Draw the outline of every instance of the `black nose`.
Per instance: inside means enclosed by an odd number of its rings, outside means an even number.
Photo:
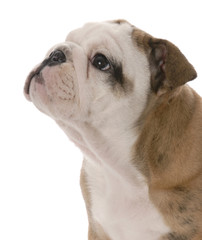
[[[60,64],[66,62],[66,57],[64,53],[60,50],[56,50],[52,52],[49,57],[48,66],[52,66]]]

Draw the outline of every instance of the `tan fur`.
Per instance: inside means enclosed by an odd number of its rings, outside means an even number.
[[[133,162],[138,169],[146,176],[148,182],[150,194],[150,198],[162,214],[166,222],[173,231],[162,239],[166,240],[178,240],[197,240],[202,239],[202,141],[202,99],[189,87],[182,84],[192,79],[196,75],[194,70],[179,50],[175,51],[176,47],[166,41],[166,46],[169,46],[167,51],[172,53],[167,54],[169,59],[165,62],[166,81],[172,83],[172,88],[168,88],[164,93],[159,95],[152,93],[148,99],[148,105],[140,119],[140,136],[135,145],[135,155]],[[151,41],[158,42],[157,40],[153,40],[151,36],[144,33],[138,30],[134,32],[139,47],[149,55],[151,52]]]

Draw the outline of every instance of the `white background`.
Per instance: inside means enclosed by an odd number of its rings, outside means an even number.
[[[0,2],[0,142],[0,240],[58,240],[69,239],[74,240],[87,239],[87,218],[79,186],[79,176],[82,159],[80,152],[68,139],[52,120],[38,111],[32,104],[26,101],[23,95],[23,87],[25,79],[32,67],[42,60],[48,49],[53,45],[64,40],[68,32],[90,21],[99,21],[120,18],[125,18],[138,27],[157,37],[168,39],[177,45],[195,67],[198,73],[198,78],[191,85],[202,95],[201,79],[202,69],[201,62],[202,46],[202,9],[200,0],[185,1],[167,0],[144,0],[134,1],[122,0],[118,1],[102,0],[98,1],[94,0],[59,0],[55,1],[31,0],[8,0]]]

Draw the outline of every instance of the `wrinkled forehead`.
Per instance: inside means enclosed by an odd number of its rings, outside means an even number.
[[[69,33],[66,39],[66,41],[71,42],[73,42],[83,47],[87,47],[89,45],[96,47],[96,45],[100,45],[102,44],[106,46],[106,45],[110,45],[112,42],[117,44],[118,45],[123,44],[123,40],[124,42],[126,37],[131,37],[132,27],[128,22],[124,21],[116,20],[118,21],[110,21],[99,23],[89,23],[85,24],[82,28],[77,29]]]

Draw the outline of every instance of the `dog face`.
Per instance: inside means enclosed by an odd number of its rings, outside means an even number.
[[[104,121],[107,119],[115,117],[116,113],[125,112],[127,108],[130,113],[136,112],[135,115],[139,115],[145,105],[147,93],[150,85],[150,75],[148,59],[142,51],[133,42],[132,33],[135,28],[126,22],[120,24],[116,22],[106,22],[104,23],[94,23],[85,25],[83,28],[73,31],[67,36],[66,41],[51,48],[43,62],[35,67],[28,77],[25,87],[25,95],[30,100],[43,112],[49,115],[56,120],[68,121]]]
[[[173,63],[172,58],[169,62],[166,58],[168,49],[170,55],[176,55],[176,49],[165,42],[153,38],[124,21],[112,21],[114,22],[95,23],[87,24],[82,28],[71,32],[67,37],[64,43],[56,45],[48,52],[44,61],[33,69],[27,79],[25,86],[25,96],[35,104],[38,109],[57,120],[66,121],[87,121],[102,122],[115,117],[118,112],[120,118],[120,112],[132,116],[134,122],[136,121],[145,107],[148,96],[152,90],[156,92],[160,89],[166,88],[171,88],[181,84],[179,79],[171,84],[169,79],[172,74],[174,66],[165,68],[165,61],[168,65]],[[189,65],[188,70],[184,73],[186,81],[193,79],[195,76],[195,72]],[[188,65],[185,59],[180,60],[175,56],[175,61],[180,61],[180,65]],[[174,69],[176,77],[178,70]],[[182,68],[186,68],[187,66],[182,66]],[[163,81],[168,77],[167,81]]]

